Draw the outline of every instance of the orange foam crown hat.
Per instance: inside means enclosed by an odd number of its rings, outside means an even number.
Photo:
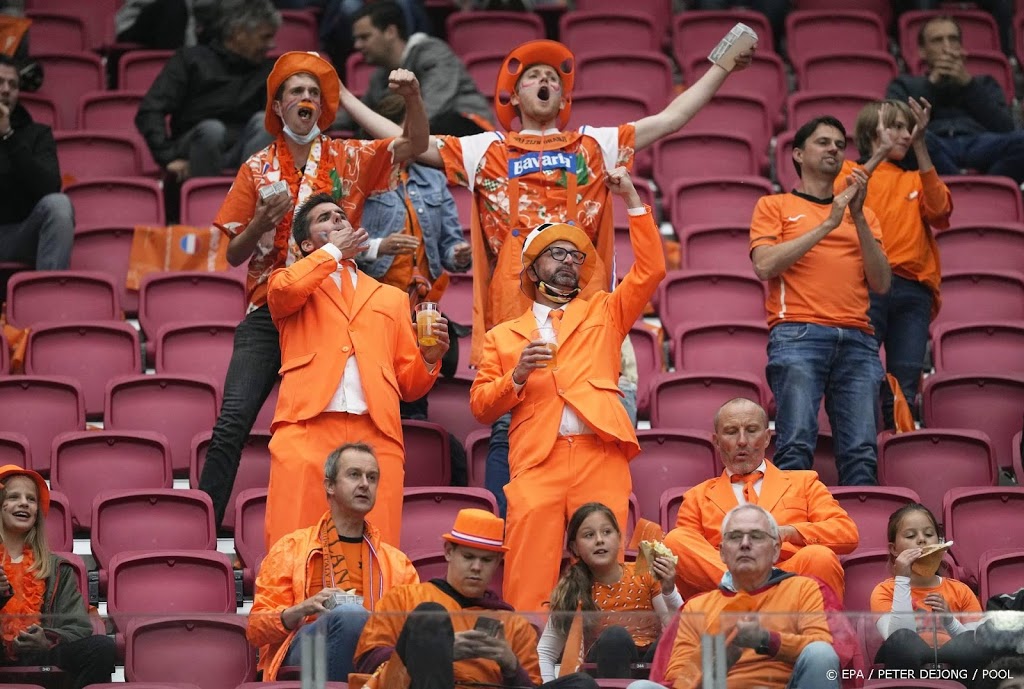
[[[568,124],[571,107],[571,96],[574,82],[575,70],[573,53],[562,43],[549,40],[536,40],[519,45],[507,55],[499,70],[495,93],[495,110],[499,123],[508,131],[512,130],[511,124],[517,114],[511,100],[520,76],[531,65],[542,64],[550,66],[558,72],[562,82],[562,90],[565,107],[559,112],[558,127],[563,128]]]
[[[288,78],[300,73],[310,74],[317,79],[321,92],[321,113],[317,121],[320,130],[325,132],[329,129],[335,118],[339,106],[340,96],[340,82],[337,73],[331,64],[314,52],[291,51],[280,56],[267,79],[267,100],[265,112],[265,128],[272,135],[276,136],[283,131],[283,123],[280,117],[273,112],[272,104],[278,91]]]

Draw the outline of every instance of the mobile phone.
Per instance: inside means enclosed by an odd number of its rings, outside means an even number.
[[[503,625],[499,620],[492,618],[483,616],[479,616],[476,621],[474,628],[476,631],[480,631],[492,637],[500,637],[503,633]]]

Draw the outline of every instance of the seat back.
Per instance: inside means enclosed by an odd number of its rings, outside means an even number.
[[[118,90],[130,90],[147,91],[163,69],[168,59],[173,55],[174,51],[168,50],[136,50],[123,54],[118,63]]]
[[[351,92],[361,98],[368,89],[373,73],[379,68],[365,61],[360,51],[353,51],[346,61],[346,75],[345,82],[346,86]]]
[[[45,522],[48,544],[55,551],[69,552],[73,550],[73,532],[70,503],[68,499],[61,491],[51,490],[50,495],[50,509],[46,516]]]
[[[883,550],[887,549],[888,543],[887,533],[888,521],[893,513],[907,504],[922,502],[917,493],[909,488],[873,486],[835,486],[830,489],[831,494],[858,526],[859,544],[855,553]]]
[[[647,103],[649,111],[655,112],[663,108],[673,94],[673,68],[669,59],[659,51],[653,50],[644,51],[631,45],[629,51],[625,53],[607,48],[599,53],[593,53],[576,58],[576,81],[574,87],[574,96],[591,92],[601,93],[610,91],[637,95]]]
[[[773,192],[771,184],[767,179],[756,177],[735,177],[729,177],[675,180],[668,192],[671,205],[671,221],[677,231],[688,225],[727,224],[749,224],[755,206],[759,198]]]
[[[1019,590],[1024,579],[1024,548],[1013,551],[1004,552],[996,551],[987,553],[982,556],[979,566],[980,584],[980,600],[983,607],[991,597],[1003,594],[1012,594]]]
[[[950,191],[957,212],[950,218],[954,226],[972,226],[991,223],[1024,223],[1024,211],[1019,186],[1014,180],[1005,177],[982,175],[958,175],[941,178]]]
[[[197,616],[138,620],[128,625],[126,632],[125,676],[129,682],[150,681],[166,681],[189,682],[203,689],[223,689],[254,680],[256,675],[256,651],[246,639],[246,617],[218,616]]]
[[[818,473],[819,480],[828,487],[835,487],[840,485],[834,449],[833,436],[822,404],[819,410],[818,420],[819,428],[812,459],[812,469]],[[770,458],[776,453],[777,435],[773,433],[766,451],[766,456]]]
[[[237,321],[228,320],[215,322],[177,325],[173,323],[163,325],[157,332],[155,340],[156,355],[155,362],[156,371],[161,374],[178,375],[196,375],[206,377],[220,386],[224,382],[234,347],[234,335]]]
[[[803,59],[795,65],[800,90],[806,91],[830,91],[838,82],[851,89],[866,91],[873,90],[882,93],[888,85],[900,72],[894,58],[883,49],[874,52],[847,51],[813,55]]]
[[[89,271],[105,273],[113,280],[121,308],[127,314],[134,315],[138,309],[138,293],[134,290],[129,291],[126,286],[129,258],[134,235],[134,226],[87,226],[79,225],[75,228],[74,241],[70,266],[73,271]]]
[[[947,540],[955,541],[951,551],[964,574],[964,582],[972,586],[978,586],[981,561],[986,552],[992,550],[1024,550],[1024,530],[1008,527],[1007,520],[1024,512],[1024,487],[990,487],[985,488],[952,488],[946,493],[943,504],[944,526]]]
[[[108,565],[107,611],[117,627],[123,629],[132,620],[154,615],[184,615],[200,613],[235,613],[236,607],[234,575],[229,558],[221,552],[192,550],[154,550],[150,551],[123,552],[113,556]]]
[[[661,47],[661,37],[664,32],[663,27],[657,27],[651,17],[628,9],[621,9],[614,11],[577,11],[564,13],[559,20],[559,40],[570,48],[577,59],[592,54],[605,54],[614,46],[628,45],[639,51],[658,51]]]
[[[215,273],[182,271],[169,273],[149,273],[143,277],[139,292],[139,321],[144,333],[153,338],[162,326],[169,324],[200,323],[215,321],[233,321],[237,323],[244,317],[246,308],[245,285],[235,276],[222,273]]]
[[[689,131],[676,133],[655,143],[653,176],[661,188],[668,188],[674,180],[684,178],[717,177],[729,175],[750,176],[760,173],[759,155],[751,138],[743,134],[731,132],[710,132]]]
[[[637,404],[638,414],[646,418],[649,409],[650,387],[655,379],[664,369],[662,342],[657,333],[643,323],[637,323],[631,329],[628,336],[633,347],[636,363],[638,380],[637,385]]]
[[[496,81],[500,68],[504,61],[505,51],[489,49],[460,56],[469,74],[473,80],[478,90],[489,100],[493,99],[496,88]]]
[[[25,17],[31,20],[31,46],[33,53],[46,53],[64,51],[86,51],[90,46],[85,24],[81,18],[76,16],[54,11],[26,10]]]
[[[318,51],[320,43],[316,15],[307,10],[280,10],[281,24],[274,37],[275,50],[283,52],[294,51]]]
[[[61,130],[63,124],[60,118],[60,113],[56,104],[51,97],[35,93],[20,92],[17,101],[28,110],[33,122],[51,127],[54,131]]]
[[[117,226],[130,225],[164,225],[164,215],[163,192],[159,182],[142,178],[106,178],[81,181],[70,184],[64,190],[71,200],[75,210],[76,224],[96,226],[100,225]],[[118,203],[111,203],[111,198],[116,198]]]
[[[507,53],[517,46],[526,42],[546,38],[543,22],[539,16],[533,13],[527,13],[496,11],[458,11],[449,15],[445,21],[447,41],[454,52],[460,56],[483,50],[500,50]]]
[[[691,58],[699,56],[706,62],[708,56],[726,34],[739,22],[743,23],[752,28],[758,36],[758,58],[763,53],[773,53],[774,49],[773,33],[764,14],[750,10],[696,10],[683,12],[674,15],[671,20],[672,30],[672,51],[678,63],[682,64]]]
[[[661,496],[659,506],[659,522],[663,531],[667,534],[671,529],[676,528],[678,513],[683,501],[683,495],[693,486],[679,486],[666,489]]]
[[[659,313],[665,327],[670,333],[682,326],[692,327],[705,324],[729,322],[764,322],[765,285],[752,275],[742,273],[691,271],[670,271],[659,287]]]
[[[844,572],[845,585],[844,606],[847,611],[854,612],[867,612],[871,611],[870,598],[872,592],[877,585],[891,576],[892,572],[889,562],[889,554],[887,549],[865,549],[854,554],[843,556],[842,561]]]
[[[740,72],[733,72],[716,92],[716,96],[755,96],[764,102],[770,119],[766,124],[774,128],[782,124],[782,106],[789,88],[788,84],[787,67],[780,56],[770,52],[765,52],[759,47],[754,61],[745,69]],[[691,84],[696,82],[708,68],[707,57],[709,51],[692,55],[679,63],[685,83]],[[693,13],[687,12],[677,16],[681,17]]]
[[[202,227],[211,225],[224,200],[233,182],[232,178],[220,177],[195,177],[186,180],[181,189],[180,207],[181,219],[181,224]]]
[[[651,428],[671,427],[698,428],[705,426],[722,404],[737,397],[744,397],[762,405],[762,389],[760,381],[748,375],[723,372],[664,373],[655,383],[651,391]]]
[[[267,495],[267,487],[242,490],[236,497],[234,505],[234,542],[236,551],[243,567],[243,585],[247,593],[251,592],[258,567],[266,553],[265,522]]]
[[[408,488],[404,489],[400,549],[412,558],[414,554],[436,551],[441,542],[441,534],[446,533],[454,522],[457,514],[461,509],[472,508],[482,509],[497,514],[497,505],[494,497],[489,491],[479,488],[431,487],[427,488]]]
[[[232,488],[220,526],[230,532],[236,529],[236,507],[238,498],[242,493],[253,489],[266,491],[269,485],[270,469],[270,455],[269,444],[271,437],[269,431],[252,430],[243,443],[239,462]],[[200,481],[213,432],[208,431],[194,435],[191,445],[189,469],[189,484],[192,489],[199,489]],[[259,535],[262,540],[262,527]]]
[[[112,276],[101,272],[69,270],[65,271],[23,271],[12,276],[7,285],[7,319],[9,324],[17,328],[31,328],[41,323],[94,321],[113,321],[122,318],[118,293],[118,288]]]
[[[667,487],[690,486],[698,484],[717,475],[714,445],[709,434],[703,431],[674,428],[637,430],[641,451],[629,464],[633,488],[640,507],[640,517],[659,523],[662,494]]]
[[[942,307],[932,326],[960,323],[1024,321],[1024,276],[1019,272],[1008,271],[990,272],[951,272],[943,273],[942,295],[943,301]]]
[[[58,109],[60,120],[65,126],[69,126],[76,121],[79,100],[84,93],[101,90],[106,87],[106,79],[103,62],[100,57],[91,52],[62,49],[61,51],[44,53],[35,51],[32,58],[42,65],[46,77],[38,93],[52,99]]]
[[[31,460],[29,442],[28,437],[21,433],[3,431],[5,432],[0,432],[0,466],[7,465],[13,465],[25,468],[31,468]]]
[[[592,90],[590,92],[577,94],[573,97],[571,118],[568,129],[574,130],[586,125],[595,127],[610,126],[617,126],[625,122],[636,121],[650,114],[650,106],[646,97],[630,93],[613,93],[605,91],[599,92]]]
[[[114,177],[130,177],[142,174],[142,155],[135,138],[127,134],[102,131],[74,131],[56,132],[54,136],[60,170],[65,183],[90,179]]]
[[[489,449],[491,432],[489,428],[472,431],[467,437],[465,443],[467,462],[468,485],[472,487],[485,488],[486,461]]]
[[[428,412],[428,421],[439,424],[463,443],[472,431],[489,427],[477,421],[469,410],[469,392],[473,379],[460,377],[439,377],[430,393]]]
[[[867,11],[848,9],[844,11],[828,10],[797,10],[789,12],[786,16],[786,45],[789,56],[795,62],[819,55],[833,53],[837,47],[833,36],[837,34],[844,36],[843,43],[867,51],[888,51],[888,38],[886,30],[878,15]]]
[[[448,431],[440,424],[406,419],[402,421],[404,445],[407,459],[413,460],[406,463],[404,485],[410,487],[447,486],[451,481],[451,461],[449,437]]]
[[[936,234],[936,241],[940,255],[943,269],[949,271],[991,271],[1018,270],[1024,263],[1024,225],[1017,223],[990,223],[976,226],[962,226],[944,230]]]
[[[5,425],[19,430],[28,440],[32,469],[48,477],[50,468],[50,449],[54,438],[63,432],[85,430],[85,402],[80,384],[72,378],[47,376],[0,377],[0,403]]]
[[[685,225],[680,234],[682,265],[683,270],[706,271],[723,270],[754,275],[751,261],[749,257],[749,223],[744,225],[725,225],[721,224],[703,225]]]
[[[755,91],[742,93],[718,93],[687,123],[686,132],[711,132],[733,134],[740,133],[749,138],[760,159],[761,154],[767,151],[776,119],[775,99],[766,97]],[[693,161],[695,165],[704,165],[708,160]],[[691,222],[702,222],[697,219]]]
[[[1013,323],[952,324],[935,328],[932,337],[935,372],[960,374],[971,373],[991,373],[996,375],[1019,368],[1024,345],[1024,321]]]
[[[926,377],[922,390],[922,412],[924,424],[930,428],[947,428],[964,427],[974,429],[985,434],[992,443],[999,466],[1010,466],[1012,454],[1011,439],[1021,428],[1021,411],[1024,407],[1024,375],[961,375],[944,373]]]
[[[860,91],[844,88],[843,90],[825,91],[798,91],[790,94],[786,99],[787,129],[795,131],[813,118],[823,115],[831,115],[840,120],[848,133],[853,132],[857,117],[864,105],[878,99],[878,93],[873,91]],[[850,145],[852,136],[848,136],[848,143],[846,157],[852,159]]]
[[[462,325],[470,326],[473,321],[473,292],[472,275],[453,273],[450,277],[449,284],[441,298],[439,304],[442,311],[448,319]]]
[[[677,328],[672,338],[675,358],[675,369],[679,371],[708,370],[734,371],[749,374],[759,379],[764,379],[767,363],[768,327],[761,321],[754,322],[723,324],[711,324],[691,326],[682,325]]]

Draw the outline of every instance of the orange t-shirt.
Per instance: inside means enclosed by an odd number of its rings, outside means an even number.
[[[770,280],[766,308],[768,325],[772,327],[782,322],[813,323],[820,325],[859,329],[868,333],[873,333],[867,314],[869,299],[862,252],[855,225],[848,211],[839,225],[779,276]],[[760,197],[754,211],[750,229],[750,251],[760,246],[773,246],[799,237],[823,223],[831,213],[831,202],[812,201],[809,197],[793,192]],[[869,208],[864,208],[864,214],[874,237],[881,242],[881,231],[877,217]]]
[[[952,205],[950,192],[934,168],[926,172],[906,171],[891,162],[883,161],[872,174],[867,190],[865,205],[875,213],[880,222],[884,250],[894,273],[904,278],[920,282],[927,286],[934,295],[933,319],[939,309],[940,262],[937,245],[932,230],[948,228]],[[847,160],[835,184],[836,193],[846,187],[846,177],[857,164]]]
[[[394,189],[397,183],[398,168],[389,149],[394,139],[362,141],[321,137],[330,145],[322,155],[320,166],[327,166],[318,172],[310,193],[329,192],[345,211],[353,226],[358,226],[365,198],[373,193]],[[273,144],[250,157],[241,167],[214,221],[215,225],[231,238],[237,236],[252,221],[258,198],[258,189],[284,178],[288,183],[292,199],[297,200],[302,173],[282,174],[277,152],[284,139],[280,135]],[[246,289],[251,309],[264,305],[267,298],[267,282],[271,273],[301,257],[291,238],[291,227],[295,208],[286,215],[273,231],[269,231],[262,236],[248,264]]]
[[[652,599],[662,593],[659,581],[649,572],[639,576],[635,571],[635,562],[622,563],[622,578],[614,584],[593,583],[592,596],[599,610],[616,614],[602,617],[593,633],[594,637],[588,640],[588,647],[606,627],[616,625],[623,626],[628,630],[638,648],[646,648],[659,637],[661,629],[660,620],[654,612]],[[623,615],[631,612],[641,613],[634,615]]]
[[[977,598],[968,586],[954,579],[942,577],[937,587],[911,587],[911,598],[912,606],[915,611],[929,612],[930,608],[923,600],[930,594],[939,592],[945,599],[950,612],[982,612],[981,606]],[[917,618],[918,632],[922,639],[936,648],[940,647],[950,640],[950,636],[936,617],[930,617],[926,619]],[[895,583],[894,578],[889,578],[876,586],[872,592],[870,600],[871,612],[876,613],[891,613]]]

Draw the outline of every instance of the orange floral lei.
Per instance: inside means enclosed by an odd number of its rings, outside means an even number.
[[[35,623],[39,625],[46,585],[45,579],[37,579],[31,571],[34,560],[32,549],[26,545],[22,561],[18,563],[11,562],[4,556],[4,570],[10,584],[13,595],[0,611],[0,637],[2,637],[6,657],[10,660],[15,660],[18,656],[12,643],[19,633]],[[6,548],[0,543],[0,549],[7,556]]]

